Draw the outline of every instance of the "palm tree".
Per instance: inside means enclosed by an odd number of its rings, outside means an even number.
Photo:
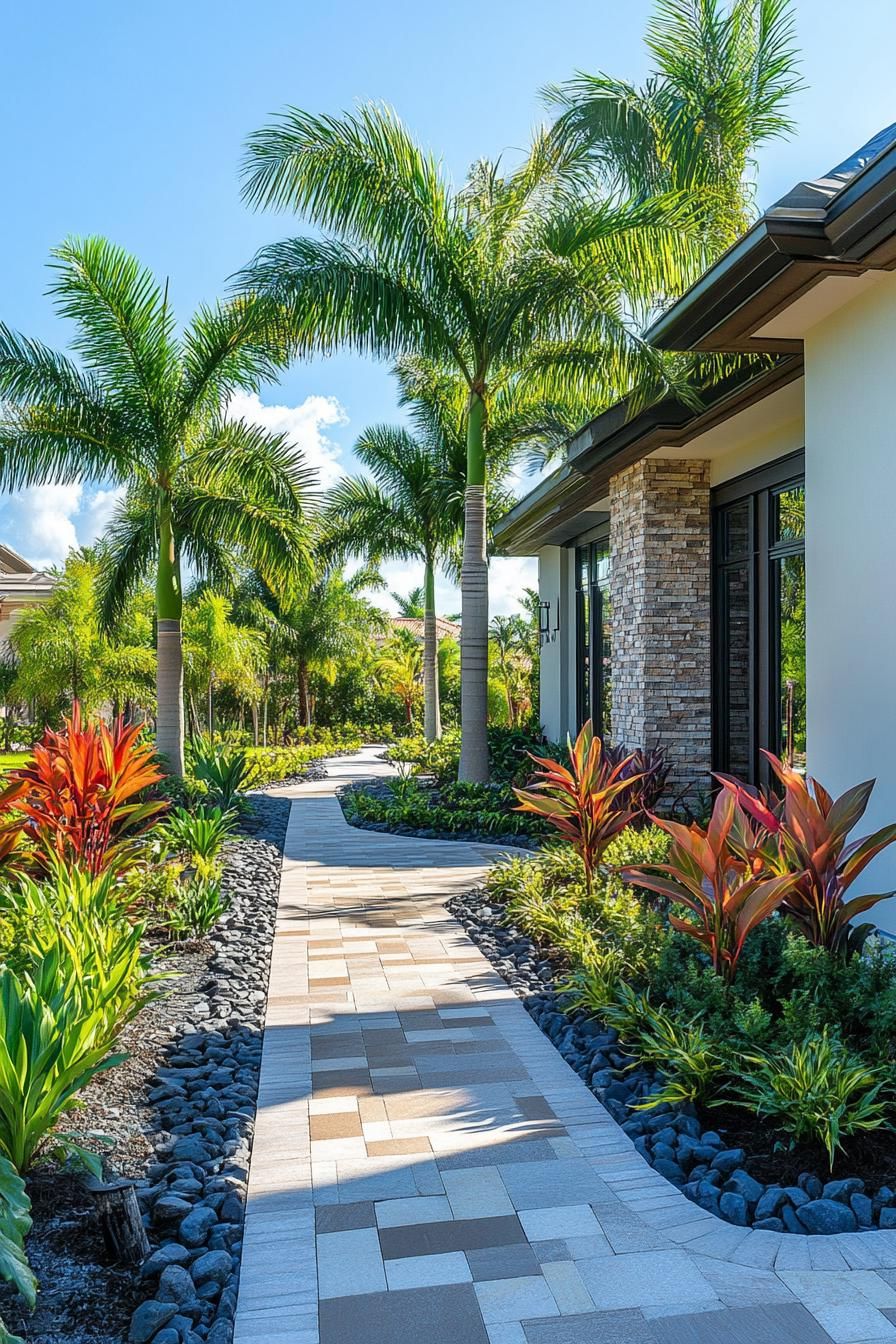
[[[490,622],[490,641],[507,702],[508,720],[511,727],[517,724],[520,699],[520,689],[531,669],[531,640],[529,623],[521,616],[516,614],[504,616],[495,615]]]
[[[423,641],[424,735],[430,743],[441,736],[438,677],[435,590],[435,567],[446,557],[456,522],[443,506],[444,480],[450,467],[437,439],[422,440],[403,428],[383,425],[368,428],[355,443],[354,452],[372,476],[343,478],[330,492],[322,515],[321,527],[326,553],[343,558],[354,555],[375,566],[385,560],[416,560],[423,564]]]
[[[82,364],[0,326],[0,488],[15,489],[42,483],[96,482],[127,486],[127,494],[110,528],[103,585],[103,617],[111,624],[136,586],[154,570],[157,625],[157,746],[175,775],[183,772],[182,565],[221,585],[234,577],[234,552],[261,570],[272,584],[290,584],[307,565],[305,516],[310,478],[299,454],[285,438],[225,415],[229,398],[236,389],[254,389],[273,374],[287,352],[282,336],[259,299],[200,308],[179,338],[166,292],[133,257],[100,237],[68,241],[54,252],[52,292],[58,312],[78,325],[72,345]]]
[[[187,596],[184,613],[185,680],[194,728],[198,729],[199,718],[195,698],[201,692],[206,702],[207,726],[210,739],[214,739],[214,689],[216,685],[229,689],[241,701],[256,705],[260,696],[259,676],[265,661],[266,643],[262,632],[233,620],[233,604],[224,594],[205,588]]]
[[[690,192],[707,219],[707,261],[729,246],[749,225],[754,203],[750,179],[756,150],[770,140],[790,134],[795,126],[786,109],[789,99],[803,87],[798,75],[792,0],[659,0],[646,30],[646,44],[657,66],[641,88],[603,74],[578,74],[574,79],[546,90],[547,100],[561,111],[555,132],[560,143],[590,161],[605,186],[628,197],[673,191]]]
[[[275,646],[294,667],[300,722],[309,727],[314,719],[310,677],[315,674],[331,685],[341,665],[363,658],[368,652],[375,636],[386,632],[387,619],[364,595],[364,591],[381,582],[377,573],[366,567],[347,578],[341,569],[320,562],[315,576],[308,584],[266,604],[257,606],[256,611],[272,637]]]
[[[422,660],[419,643],[412,636],[401,639],[402,632],[385,644],[374,668],[376,680],[381,687],[395,695],[402,701],[408,726],[412,725],[414,707],[418,700],[420,685],[425,676],[425,654]]]
[[[423,619],[425,614],[424,602],[425,592],[424,586],[420,585],[412,589],[406,594],[401,594],[395,591],[390,591],[390,596],[398,607],[398,615],[404,618]]]
[[[249,139],[244,196],[253,204],[300,210],[322,234],[296,238],[263,249],[242,277],[247,291],[272,297],[287,316],[294,339],[304,349],[326,352],[347,347],[383,359],[412,354],[442,367],[465,386],[464,545],[462,567],[462,780],[488,779],[487,717],[488,595],[486,513],[491,417],[499,395],[512,401],[529,381],[549,400],[564,374],[584,381],[602,405],[626,389],[650,358],[631,327],[634,308],[680,286],[696,264],[680,224],[688,215],[668,200],[623,204],[570,190],[578,164],[546,135],[539,135],[522,165],[506,173],[494,162],[478,162],[459,191],[453,188],[434,159],[420,148],[390,109],[370,104],[342,117],[318,117],[293,108]]]

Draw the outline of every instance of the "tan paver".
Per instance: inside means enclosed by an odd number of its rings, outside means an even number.
[[[649,1167],[443,906],[473,884],[501,851],[493,846],[397,837],[348,827],[334,793],[348,779],[389,773],[373,747],[331,763],[329,779],[293,788],[273,954],[235,1336],[236,1344],[401,1344],[572,1344],[576,1341],[648,1344],[779,1339],[815,1344],[896,1339],[892,1270],[896,1265],[896,1233],[877,1232],[820,1239],[733,1228],[696,1207]]]

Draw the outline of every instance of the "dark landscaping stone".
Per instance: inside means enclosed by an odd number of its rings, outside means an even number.
[[[684,1170],[675,1162],[661,1158],[653,1163],[655,1169],[668,1180],[676,1185],[683,1185],[687,1179]]]
[[[804,1172],[799,1175],[797,1182],[798,1186],[805,1192],[809,1199],[813,1201],[822,1198],[823,1192],[823,1187],[822,1183],[818,1177],[811,1173]]]
[[[779,1232],[785,1231],[785,1223],[779,1217],[765,1217],[767,1218],[753,1220],[753,1228],[756,1230],[765,1230]]]
[[[864,1181],[857,1178],[849,1178],[847,1179],[833,1180],[824,1185],[822,1194],[824,1199],[833,1199],[848,1205],[851,1195],[862,1192],[864,1188]]]
[[[806,1235],[806,1229],[799,1220],[796,1212],[792,1206],[788,1204],[782,1207],[781,1214],[786,1230],[791,1233]]]
[[[215,1250],[203,1254],[192,1264],[190,1272],[195,1283],[201,1285],[210,1280],[222,1286],[229,1278],[232,1268],[231,1254],[223,1250]]]
[[[787,1201],[788,1197],[786,1191],[778,1186],[769,1186],[757,1201],[754,1216],[757,1222],[765,1219],[772,1218]]]
[[[161,1274],[159,1285],[156,1296],[160,1301],[176,1303],[180,1306],[193,1300],[196,1292],[193,1280],[189,1272],[181,1265],[169,1265]]]
[[[879,1222],[880,1229],[891,1229],[896,1228],[896,1207],[888,1206],[880,1209]]]
[[[821,1198],[808,1201],[797,1212],[797,1218],[810,1233],[829,1235],[833,1233],[855,1231],[857,1226],[857,1220],[851,1209],[847,1206],[831,1199]]]
[[[170,1265],[182,1265],[188,1263],[192,1255],[187,1248],[179,1243],[169,1242],[155,1249],[141,1266],[140,1272],[142,1277],[152,1277],[159,1274]]]
[[[720,1194],[716,1186],[707,1180],[702,1180],[697,1184],[696,1201],[703,1208],[714,1214],[718,1214],[720,1205]]]
[[[150,1300],[143,1303],[136,1309],[131,1318],[128,1338],[131,1344],[146,1344],[175,1317],[178,1307],[173,1303]]]
[[[745,1170],[739,1168],[733,1172],[724,1185],[724,1191],[736,1193],[742,1197],[748,1205],[755,1205],[765,1192],[765,1187],[748,1174]]]
[[[873,1202],[866,1194],[856,1192],[850,1198],[850,1207],[855,1215],[860,1228],[868,1228],[873,1226]]]
[[[721,1196],[719,1203],[719,1210],[723,1218],[730,1223],[740,1226],[748,1226],[748,1208],[747,1201],[739,1194],[732,1191],[726,1191]]]
[[[744,1150],[740,1148],[719,1151],[712,1160],[712,1167],[724,1176],[730,1175],[733,1171],[742,1166],[746,1156]]]

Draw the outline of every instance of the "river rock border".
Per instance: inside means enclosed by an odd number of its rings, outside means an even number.
[[[703,1129],[697,1116],[686,1108],[663,1103],[648,1112],[632,1112],[631,1105],[661,1088],[655,1072],[641,1065],[621,1047],[616,1031],[581,1013],[569,1014],[562,1010],[554,988],[555,968],[548,957],[517,927],[503,923],[503,908],[490,900],[481,885],[446,907],[522,1001],[533,1019],[633,1142],[635,1148],[655,1170],[698,1206],[735,1227],[805,1235],[830,1235],[877,1229],[896,1229],[896,1194],[886,1185],[869,1194],[859,1177],[825,1181],[815,1172],[801,1172],[796,1185],[786,1187],[758,1182],[744,1167],[749,1157],[742,1148],[728,1148],[717,1132]]]
[[[158,1071],[149,1097],[159,1128],[151,1137],[156,1157],[136,1190],[154,1249],[139,1271],[154,1294],[137,1308],[130,1321],[129,1344],[231,1344],[236,1306],[245,1198],[261,1058],[266,993],[279,890],[283,844],[291,802],[255,794],[246,835],[226,851],[223,884],[231,905],[209,937],[214,949],[201,989]]]

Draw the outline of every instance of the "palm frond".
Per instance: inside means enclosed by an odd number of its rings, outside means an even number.
[[[184,383],[182,397],[185,418],[208,410],[215,414],[236,390],[255,391],[262,382],[273,380],[288,362],[291,353],[290,338],[279,307],[258,295],[246,294],[227,302],[198,308],[183,337]]]
[[[130,601],[148,576],[158,553],[158,525],[153,488],[137,486],[131,489],[117,508],[105,532],[99,557],[98,602],[101,624],[108,633],[117,626]]]

